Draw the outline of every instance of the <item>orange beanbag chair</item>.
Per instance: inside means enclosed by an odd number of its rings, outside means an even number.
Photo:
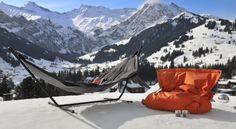
[[[155,92],[154,92],[150,94],[145,98],[144,103],[147,107],[155,109],[172,111],[179,110],[187,110],[191,113],[203,113],[208,112],[212,109],[210,101],[211,100],[213,96],[211,92],[212,88],[214,87],[218,80],[221,74],[220,70],[201,69],[183,68],[177,68],[175,69],[164,69],[157,71],[157,77],[161,91],[157,93]]]

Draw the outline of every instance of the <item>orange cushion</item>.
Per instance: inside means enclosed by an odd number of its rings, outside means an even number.
[[[211,110],[211,105],[210,100],[211,100],[213,96],[211,92],[212,88],[214,87],[218,80],[221,74],[220,70],[199,69],[183,68],[178,68],[176,69],[164,69],[157,71],[157,77],[159,84],[159,85],[162,90],[158,93],[152,93],[148,95],[144,101],[144,104],[148,107],[155,109],[172,111],[179,110],[189,110],[190,113],[203,113],[207,112]]]

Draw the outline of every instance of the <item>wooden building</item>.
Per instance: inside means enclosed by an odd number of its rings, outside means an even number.
[[[221,79],[221,81],[220,79],[215,89],[215,92],[218,93],[225,93],[231,95],[236,96],[236,79],[232,79],[224,80]]]

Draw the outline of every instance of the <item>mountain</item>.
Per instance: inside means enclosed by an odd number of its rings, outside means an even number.
[[[99,44],[97,44],[91,39],[86,35],[80,31],[71,27],[63,27],[59,25],[54,24],[50,19],[48,20],[41,19],[33,20],[28,20],[24,17],[22,16],[18,17],[12,16],[14,17],[11,17],[0,11],[0,27],[7,29],[9,31],[14,33],[19,36],[28,40],[38,46],[54,52],[59,52],[63,54],[70,53],[68,54],[74,53],[78,55],[79,54],[84,53],[91,52],[92,48],[99,46]]]
[[[113,26],[109,29],[106,30],[102,32],[98,31],[94,31],[96,32],[100,32],[96,34],[96,37],[101,41],[99,42],[104,42],[104,44],[112,44],[119,41],[130,38],[135,35],[148,28],[156,25],[156,24],[164,22],[185,11],[186,10],[182,8],[173,3],[172,3],[168,5],[161,3],[153,3],[147,2],[143,4],[141,8],[137,11],[130,17],[126,20],[117,25]]]
[[[0,4],[0,10],[1,10],[11,17],[16,16],[22,16],[26,18],[27,20],[46,19],[46,20],[50,19],[53,23],[55,23],[64,27],[74,27],[84,32],[88,33],[97,28],[107,29],[108,28],[113,25],[121,23],[119,22],[123,20],[124,20],[130,16],[136,9],[129,8],[119,9],[111,9],[99,6],[95,6],[81,5],[79,9],[74,9],[74,10],[62,13],[57,12],[53,11],[50,10],[40,6],[33,2],[29,2],[23,7],[18,7],[9,5],[2,2]]]
[[[119,59],[122,57],[126,57],[134,53],[140,46],[143,42],[143,48],[142,52],[145,58],[149,56],[153,53],[160,50],[162,47],[168,45],[168,42],[170,42],[177,39],[191,29],[196,27],[205,23],[205,18],[195,14],[188,12],[184,12],[180,14],[169,20],[165,22],[149,28],[144,30],[140,33],[130,39],[128,43],[119,45],[115,44],[102,48],[101,51],[97,52],[94,56],[93,62],[99,63],[107,61],[114,61]]]

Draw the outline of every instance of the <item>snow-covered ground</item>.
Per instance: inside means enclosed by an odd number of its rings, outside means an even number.
[[[49,98],[39,99],[21,100],[0,102],[0,128],[3,129],[101,129],[117,129],[115,128],[124,129],[165,129],[163,128],[172,129],[197,129],[201,128],[208,129],[234,129],[236,126],[236,110],[229,105],[216,102],[213,102],[213,108],[211,112],[204,114],[191,114],[186,118],[177,118],[173,112],[162,111],[149,109],[142,105],[140,101],[149,93],[158,88],[155,85],[152,89],[142,94],[135,94],[125,93],[121,100],[131,100],[135,103],[126,103],[121,101],[117,102],[101,103],[72,107],[76,113],[72,114],[47,104]],[[88,94],[75,96],[57,97],[55,98],[61,103],[66,103],[101,99],[105,97],[117,97],[120,93],[94,93],[92,94]],[[229,103],[236,105],[236,97],[229,97],[235,101]]]

